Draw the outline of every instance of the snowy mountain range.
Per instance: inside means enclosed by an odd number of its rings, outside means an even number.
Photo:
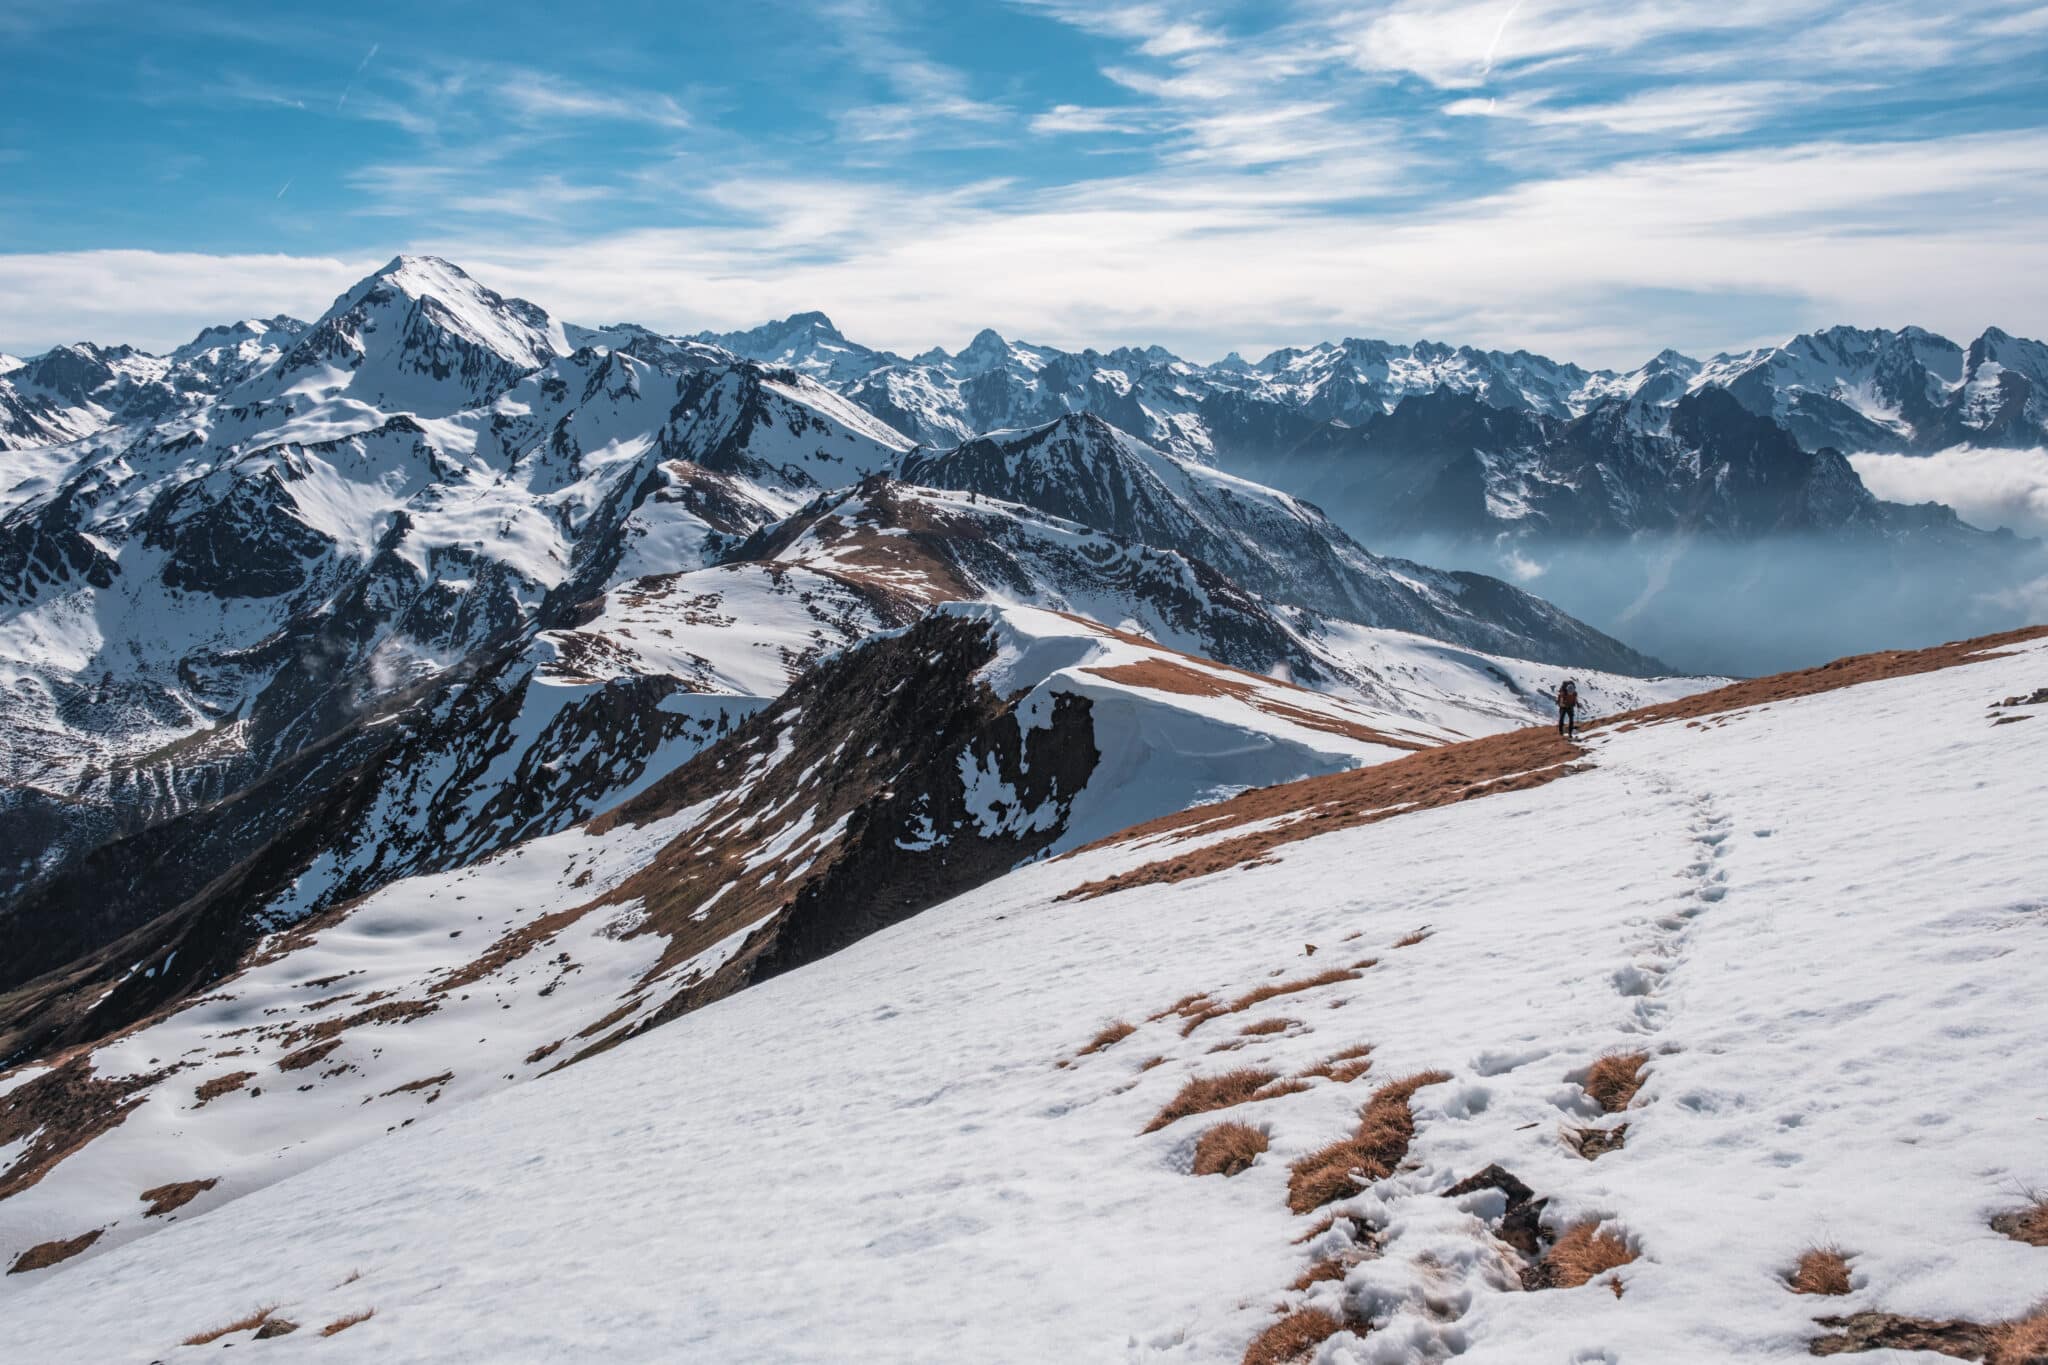
[[[114,377],[76,386],[77,440],[13,453],[0,521],[0,724],[8,735],[0,824],[4,989],[93,952],[181,906],[252,857],[271,880],[237,887],[232,943],[399,875],[458,862],[586,817],[717,737],[830,652],[911,623],[937,602],[988,600],[1081,611],[1228,663],[1413,716],[1439,699],[1405,700],[1362,630],[1402,631],[1514,658],[1642,675],[1658,665],[1504,582],[1377,558],[1297,499],[1147,447],[1092,417],[986,437],[951,455],[929,451],[808,376],[634,329],[574,330],[432,258],[402,258],[350,290],[310,326],[279,320],[214,329],[162,364],[128,353]],[[1477,723],[1498,724],[1534,705],[1507,671],[1488,664]],[[205,402],[193,377],[202,367],[225,387]],[[115,402],[148,375],[158,397]]]
[[[1159,448],[1225,465],[1283,455],[1331,427],[1366,427],[1393,413],[1404,399],[1446,391],[1471,396],[1488,408],[1569,422],[1605,407],[1619,408],[1636,430],[1662,432],[1677,401],[1709,387],[1729,390],[1748,411],[1782,422],[1806,450],[1928,450],[1956,444],[2041,445],[2048,430],[2048,346],[1990,328],[1966,348],[1919,328],[1863,330],[1844,326],[1797,336],[1782,345],[1697,360],[1667,349],[1633,371],[1591,370],[1538,355],[1423,342],[1407,345],[1360,339],[1278,350],[1253,363],[1234,354],[1212,365],[1186,361],[1159,347],[1072,351],[1011,341],[985,329],[957,354],[936,348],[909,359],[852,342],[814,311],[744,332],[698,333],[694,340],[810,376],[842,392],[925,445],[946,446],[988,429],[1037,425],[1067,412],[1092,412]]]
[[[211,328],[169,357],[80,345],[0,367],[11,447],[0,461],[0,1276],[10,1347],[34,1359],[168,1359],[221,1345],[381,1359],[611,1354],[630,1358],[1243,1360],[1772,1356],[1823,1337],[1787,1287],[1803,1249],[1854,1238],[1853,1332],[1881,1342],[1937,1311],[1988,1341],[2020,1318],[1992,1187],[2048,1176],[2014,1159],[2024,1116],[1987,1112],[1980,1091],[2039,1092],[2022,955],[2039,860],[2013,812],[2037,803],[2040,630],[1733,685],[1683,675],[1503,579],[1373,552],[1353,532],[1372,517],[1573,539],[1680,535],[1745,553],[1793,532],[1895,552],[1992,540],[1938,509],[1884,505],[1798,424],[1835,419],[1799,386],[1868,369],[1916,433],[1953,399],[1937,338],[1729,369],[1662,356],[1635,386],[1530,356],[1358,343],[1196,368],[1160,351],[1073,355],[996,338],[903,360],[848,343],[819,314],[723,337],[568,324],[430,257],[399,257],[306,324],[282,317]],[[1952,366],[1992,434],[2029,420],[2023,343]],[[1574,743],[1548,725],[1567,676],[1598,729]],[[1861,1051],[1826,1039],[1895,1025],[1913,1046]],[[1892,1245],[1931,1226],[1954,1251],[1938,1263]],[[1895,1097],[1957,1093],[1948,1122]],[[1904,1213],[1893,1194],[1918,1178],[1942,1197]],[[1746,1201],[1732,1236],[1710,1216],[1734,1190]]]

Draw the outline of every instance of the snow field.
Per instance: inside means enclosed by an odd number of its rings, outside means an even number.
[[[1993,726],[1983,703],[2034,689],[2048,661],[2038,644],[1983,663],[1762,707],[1695,728],[1672,722],[1596,739],[1596,768],[1552,783],[1288,845],[1264,865],[1077,902],[1060,893],[1156,855],[1120,847],[1037,865],[552,1077],[441,1114],[150,1239],[30,1279],[8,1303],[11,1338],[29,1359],[176,1360],[183,1335],[271,1301],[297,1320],[374,1304],[378,1316],[325,1343],[303,1334],[262,1344],[268,1355],[390,1360],[569,1358],[599,1340],[618,1358],[1231,1361],[1281,1308],[1337,1303],[1371,1329],[1324,1343],[1323,1363],[1439,1359],[1646,1362],[1804,1358],[1815,1314],[1864,1308],[1991,1319],[2024,1311],[2048,1286],[2042,1253],[1988,1231],[1987,1216],[2048,1176],[2036,1130],[2048,1111],[2039,843],[2023,816],[2048,785],[2031,725]],[[1430,1066],[1453,1078],[1417,1092],[1410,1167],[1337,1206],[1374,1224],[1384,1247],[1340,1282],[1285,1288],[1331,1242],[1294,1244],[1311,1222],[1285,1210],[1286,1162],[1348,1132],[1373,1085]],[[1549,1199],[1545,1225],[1602,1217],[1639,1258],[1588,1287],[1524,1293],[1485,1220],[1500,1198],[1439,1192],[1494,1161]],[[1361,1042],[1373,1045],[1371,1074],[1139,1132],[1189,1077],[1254,1064],[1286,1074]],[[1370,957],[1358,978],[1279,996],[1197,1026],[1145,1017],[1193,991],[1225,996]],[[1199,1131],[1225,1116],[1266,1127],[1272,1149],[1235,1178],[1185,1174]],[[1647,1082],[1626,1114],[1602,1120],[1578,1082],[1603,1052],[1648,1050]],[[1794,1297],[1779,1278],[1817,1240],[1853,1253],[1847,1299]],[[1562,1128],[1627,1121],[1626,1147],[1587,1162],[1563,1142]],[[1139,1027],[1098,1054],[1074,1054],[1113,1018]],[[1246,1039],[1241,1026],[1276,1017],[1299,1025]]]

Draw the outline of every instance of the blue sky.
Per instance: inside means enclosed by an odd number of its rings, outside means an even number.
[[[226,317],[281,310],[312,316],[353,279],[401,250],[434,251],[575,321],[723,328],[820,307],[862,340],[906,350],[961,344],[982,325],[1056,345],[1162,342],[1201,358],[1347,334],[1521,345],[1584,361],[1633,364],[1667,343],[1710,352],[1833,322],[2048,332],[2048,3],[1797,0],[1428,0],[1093,4],[1072,0],[769,0],[751,5],[391,3],[332,6],[0,1],[0,348],[18,352],[80,337],[164,346]]]

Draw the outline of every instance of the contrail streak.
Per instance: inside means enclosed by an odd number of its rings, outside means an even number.
[[[356,80],[379,51],[381,43],[373,43],[347,82],[337,102],[336,109],[337,114],[343,108]]]
[[[1506,27],[1520,7],[1523,0],[1512,0],[1500,18],[1486,52],[1482,70],[1482,77],[1489,76],[1493,67],[1495,54]]]

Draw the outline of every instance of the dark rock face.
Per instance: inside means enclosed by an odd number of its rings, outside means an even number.
[[[60,590],[69,583],[82,582],[98,588],[110,587],[121,569],[115,559],[80,530],[80,509],[68,489],[44,504],[29,503],[0,519],[0,606],[26,606],[45,591]]]
[[[760,979],[816,959],[995,877],[1055,842],[1099,759],[1087,700],[1058,696],[1049,726],[1021,729],[1011,701],[996,696],[975,675],[996,653],[985,624],[936,614],[897,636],[872,641],[815,669],[727,739],[591,825],[595,833],[626,823],[640,825],[709,801],[700,819],[610,894],[608,903],[638,902],[647,912],[642,930],[668,937],[662,965],[684,961],[751,923],[744,945],[713,977],[678,994],[647,1022],[651,1027]],[[793,852],[764,859],[761,851],[779,843]],[[802,828],[821,832],[809,843],[789,837]],[[620,1034],[599,1040],[592,1052],[621,1040]]]
[[[155,504],[144,530],[144,544],[168,551],[162,569],[164,585],[182,591],[208,593],[225,598],[268,597],[291,593],[307,583],[308,563],[333,548],[333,542],[301,521],[276,471],[272,468],[221,490],[210,487],[211,480],[193,480]]]

